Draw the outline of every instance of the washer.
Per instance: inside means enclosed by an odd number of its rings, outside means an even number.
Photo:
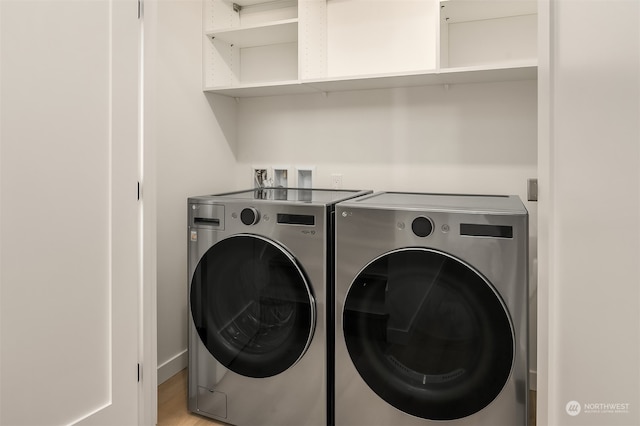
[[[326,320],[333,289],[333,219],[335,202],[368,193],[363,191],[268,188],[216,195],[188,198],[188,259],[190,322],[189,329],[189,368],[188,403],[190,411],[235,425],[327,425],[329,364],[327,356],[327,335],[333,336]]]
[[[509,426],[526,425],[528,406],[528,213],[517,196],[497,196],[397,193],[384,192],[374,194],[338,204],[336,211],[336,270],[335,425],[440,425]]]

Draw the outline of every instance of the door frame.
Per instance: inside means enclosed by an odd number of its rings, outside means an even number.
[[[157,226],[156,133],[155,129],[156,81],[154,68],[145,66],[152,63],[156,54],[157,14],[158,0],[138,0],[141,14],[141,31],[140,56],[141,60],[140,75],[140,130],[141,186],[140,190],[142,205],[141,219],[142,223],[142,254],[141,325],[140,329],[142,334],[140,340],[142,367],[139,394],[139,425],[156,425],[158,412],[157,389],[158,385],[157,350]]]

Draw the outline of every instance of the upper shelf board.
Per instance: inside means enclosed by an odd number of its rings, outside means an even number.
[[[204,87],[205,92],[215,93],[231,97],[239,98],[248,97],[258,97],[314,93],[318,92],[316,88],[301,84],[298,79],[293,81],[288,81],[269,83],[250,83],[232,87]]]
[[[537,1],[529,0],[444,0],[440,2],[441,18],[448,23],[452,23],[472,21],[502,18],[513,16],[529,15],[537,13]]]
[[[288,0],[229,0],[229,3],[235,4],[241,7],[247,7],[259,5],[264,6],[268,6],[273,5],[274,7],[280,4],[289,3],[295,3]]]
[[[389,74],[365,76],[360,76],[352,78],[340,78],[307,81],[303,82],[325,92],[356,90],[365,90],[420,86],[477,83],[528,80],[537,80],[537,65],[531,64],[520,64],[522,65],[488,68],[480,66],[474,67],[449,68],[422,72],[399,74]]]
[[[447,68],[439,71],[435,70],[405,74],[382,74],[366,76],[340,77],[323,79],[305,80],[283,84],[253,84],[236,87],[220,88],[204,88],[205,91],[238,98],[308,93],[322,93],[342,91],[367,90],[420,86],[477,83],[532,80],[537,80],[537,64],[533,61],[531,62],[489,68],[480,66],[474,67]]]
[[[298,34],[298,19],[295,18],[240,28],[232,28],[208,31],[207,37],[219,39],[229,44],[242,48],[275,44],[296,42]]]

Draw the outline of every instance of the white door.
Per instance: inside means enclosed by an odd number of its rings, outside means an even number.
[[[139,88],[140,25],[136,0],[0,0],[0,317],[1,321],[0,416],[1,425],[44,425],[79,424],[131,425],[139,423],[138,363],[140,358],[141,223],[137,187],[139,176]]]

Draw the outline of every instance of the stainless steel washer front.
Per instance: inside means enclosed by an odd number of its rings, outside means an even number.
[[[333,218],[335,202],[366,193],[355,191],[308,190],[274,188],[189,198],[188,203],[189,222],[188,241],[190,330],[189,335],[189,408],[196,413],[237,425],[327,425],[329,365],[327,354],[327,313],[332,277]]]

